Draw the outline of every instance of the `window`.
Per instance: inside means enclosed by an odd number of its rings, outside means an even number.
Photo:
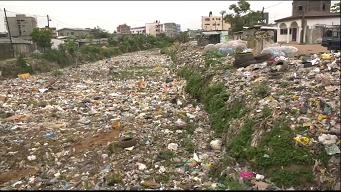
[[[218,24],[216,25],[220,26],[220,24]]]
[[[74,32],[71,32],[71,35],[74,35]]]
[[[325,4],[323,4],[322,10],[325,10],[326,6],[325,8]]]
[[[22,27],[25,27],[25,25],[22,25]]]
[[[69,35],[69,32],[67,32],[66,35]]]
[[[303,6],[298,6],[298,10],[303,10]]]
[[[214,18],[211,19],[214,20]]]
[[[290,28],[289,30],[289,34],[292,34],[292,29]]]
[[[204,24],[207,25],[211,25],[208,23]]]
[[[60,33],[60,36],[63,36],[63,33]]]
[[[205,21],[210,21],[210,18],[205,18]]]
[[[287,29],[280,29],[280,35],[285,35],[289,32],[288,31]]]

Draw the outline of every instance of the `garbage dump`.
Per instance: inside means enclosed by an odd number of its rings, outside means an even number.
[[[22,74],[17,79],[2,80],[0,92],[0,140],[1,144],[0,181],[2,191],[12,189],[76,190],[136,190],[140,189],[165,190],[218,190],[340,190],[340,184],[340,59],[338,54],[309,55],[305,58],[287,57],[283,55],[269,57],[265,54],[266,61],[250,64],[245,67],[233,68],[234,57],[230,56],[212,65],[205,65],[205,59],[200,49],[189,43],[171,47],[177,50],[175,67],[170,57],[162,55],[156,51],[145,51],[127,54],[106,60],[61,70],[62,74],[57,78],[48,73],[35,75]],[[208,113],[205,106],[186,93],[186,84],[191,82],[179,78],[175,72],[185,65],[194,71],[199,67],[201,78],[209,73],[213,75],[208,85],[220,84],[228,90],[228,96],[220,109],[222,113]],[[214,127],[229,125],[225,133],[216,134]],[[227,93],[212,96],[211,102],[224,99]],[[219,125],[216,124],[225,121],[223,115],[238,115]],[[218,50],[213,44],[210,49]]]
[[[197,68],[204,80],[207,75],[212,79],[206,85],[224,85],[229,95],[228,99],[219,112],[210,114],[213,126],[217,127],[221,121],[225,121],[224,125],[229,124],[229,129],[220,137],[226,155],[230,156],[229,164],[224,164],[227,160],[212,165],[211,169],[217,166],[218,178],[225,175],[236,182],[241,183],[249,190],[276,190],[280,189],[285,190],[340,190],[340,125],[341,121],[340,110],[340,54],[317,53],[296,57],[297,48],[286,46],[265,48],[260,57],[267,58],[260,62],[255,61],[244,67],[233,67],[234,57],[225,57],[223,61],[214,65],[205,65],[205,60],[199,58],[200,50],[194,50],[177,54],[178,63],[189,63],[192,72]],[[226,122],[228,115],[227,111],[235,105],[241,106],[235,102],[241,103],[251,111],[245,115]],[[221,147],[213,144],[219,143],[213,141],[209,144],[216,149]],[[272,169],[273,173],[258,172],[265,169]],[[218,187],[228,187],[222,183],[218,182]],[[234,166],[230,164],[234,159],[238,162]],[[248,129],[248,120],[254,121]],[[240,165],[237,159],[241,160],[246,164]],[[290,181],[284,179],[289,177],[296,178]],[[243,111],[243,108],[238,108],[238,111]],[[191,61],[196,65],[190,65]],[[252,154],[256,148],[256,154]],[[213,97],[210,102],[217,98]],[[210,107],[215,103],[210,103]]]

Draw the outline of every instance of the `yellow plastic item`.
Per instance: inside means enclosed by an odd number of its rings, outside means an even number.
[[[159,71],[162,69],[159,65],[157,68],[156,66],[156,70]]]
[[[319,115],[317,119],[320,121],[327,118],[327,116],[323,115]]]
[[[20,78],[23,79],[28,79],[26,78],[30,77],[30,73],[23,73],[25,74],[20,74]]]
[[[295,137],[294,140],[301,144],[306,145],[308,145],[310,140],[308,139],[310,138],[304,137]]]
[[[315,86],[311,86],[312,89],[315,89],[317,87]]]
[[[295,95],[291,98],[293,99],[297,99],[300,98],[296,95]]]
[[[321,58],[325,60],[331,60],[332,59],[332,55],[324,53],[325,54],[321,54]]]

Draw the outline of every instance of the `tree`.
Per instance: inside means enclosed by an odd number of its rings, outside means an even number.
[[[44,50],[49,49],[51,49],[52,44],[51,41],[52,37],[53,39],[53,35],[51,30],[46,28],[40,29],[35,27],[30,35],[32,38],[33,42],[34,42],[39,46],[43,48]]]
[[[95,26],[94,31],[94,38],[98,39],[101,38],[109,38],[110,34],[109,32],[103,29],[98,26],[97,25],[97,29]]]
[[[259,23],[262,19],[262,15],[260,11],[254,11],[250,10],[250,4],[244,0],[240,0],[236,3],[238,4],[233,4],[229,6],[229,10],[234,12],[225,15],[224,20],[230,23],[231,25],[231,30],[232,32],[239,31],[243,30],[243,26],[247,25],[248,26],[253,25]]]
[[[332,6],[331,7],[331,12],[334,13],[340,13],[340,2],[336,3]]]
[[[223,9],[220,13],[222,16],[222,30],[224,30],[223,26],[224,22],[224,16],[226,13],[225,9],[224,11]]]
[[[89,35],[88,37],[87,35],[87,39],[90,43],[91,44],[92,44],[94,40],[94,36],[93,35]]]

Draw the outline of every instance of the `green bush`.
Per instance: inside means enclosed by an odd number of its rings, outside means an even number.
[[[49,61],[53,62],[57,62],[58,63],[60,67],[65,67],[71,64],[72,60],[71,62],[68,56],[67,56],[65,52],[59,50],[53,49],[51,50],[47,50],[42,53],[42,58]]]
[[[17,65],[19,66],[21,74],[22,73],[28,73],[32,74],[34,73],[32,67],[33,66],[28,65],[26,61],[25,55],[21,54],[20,54],[18,58],[17,56]]]

